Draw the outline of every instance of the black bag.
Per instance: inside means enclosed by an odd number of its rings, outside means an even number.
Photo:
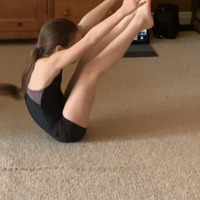
[[[155,37],[160,38],[164,37],[170,39],[174,39],[177,37],[179,28],[179,17],[178,13],[179,9],[178,10],[178,5],[174,5],[169,3],[167,4],[160,4],[155,11],[154,18],[154,23],[153,32]]]

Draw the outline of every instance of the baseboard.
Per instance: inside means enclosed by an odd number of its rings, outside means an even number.
[[[191,24],[192,14],[192,12],[190,11],[180,11],[179,14],[179,24],[182,25],[186,25]]]

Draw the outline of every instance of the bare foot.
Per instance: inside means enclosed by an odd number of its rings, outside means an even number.
[[[151,11],[151,0],[146,0],[146,4],[145,4],[137,9],[135,17],[136,17],[136,19],[140,21],[141,19],[143,23],[143,24],[142,28],[145,29],[147,29],[152,28],[152,27],[154,23]]]
[[[140,7],[145,4],[146,4],[146,0],[124,0],[121,8],[122,8],[123,13],[126,15],[128,15],[135,11]]]

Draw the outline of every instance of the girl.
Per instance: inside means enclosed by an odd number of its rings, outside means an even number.
[[[21,90],[12,84],[0,84],[0,95],[8,95],[17,98],[24,97],[28,109],[31,116],[39,126],[56,140],[62,142],[74,142],[78,141],[85,135],[89,120],[89,116],[93,102],[96,88],[99,78],[119,61],[126,51],[135,36],[141,31],[152,27],[153,23],[151,12],[150,0],[124,0],[121,7],[113,14],[101,22],[104,16],[114,4],[118,0],[106,0],[86,15],[77,26],[72,22],[66,19],[54,19],[44,24],[40,32],[37,45],[31,53],[28,61],[27,68],[22,77],[22,85]],[[68,65],[77,61],[79,61],[76,69],[68,85],[64,94],[61,91],[62,69]]]

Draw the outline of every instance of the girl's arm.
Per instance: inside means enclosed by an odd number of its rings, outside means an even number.
[[[82,18],[78,25],[80,28],[82,36],[86,36],[85,35],[90,29],[103,20],[106,15],[110,10],[115,3],[121,1],[122,3],[122,0],[105,0],[95,8],[92,10]]]
[[[128,15],[134,11],[139,7],[145,3],[145,1],[143,0],[124,0],[124,2],[122,6],[112,15],[94,27],[78,42],[74,45],[68,49],[57,52],[53,54],[48,58],[47,57],[46,63],[48,67],[48,69],[53,69],[57,71],[62,68],[69,64],[70,64],[80,59],[92,46],[96,45],[98,41],[102,40],[123,18]]]
[[[136,12],[134,12],[129,15],[123,18],[124,19],[120,21],[106,36],[94,46],[87,51],[81,58],[80,61],[83,64],[88,62],[95,57],[106,47],[120,34],[124,31],[131,21],[135,15]]]

